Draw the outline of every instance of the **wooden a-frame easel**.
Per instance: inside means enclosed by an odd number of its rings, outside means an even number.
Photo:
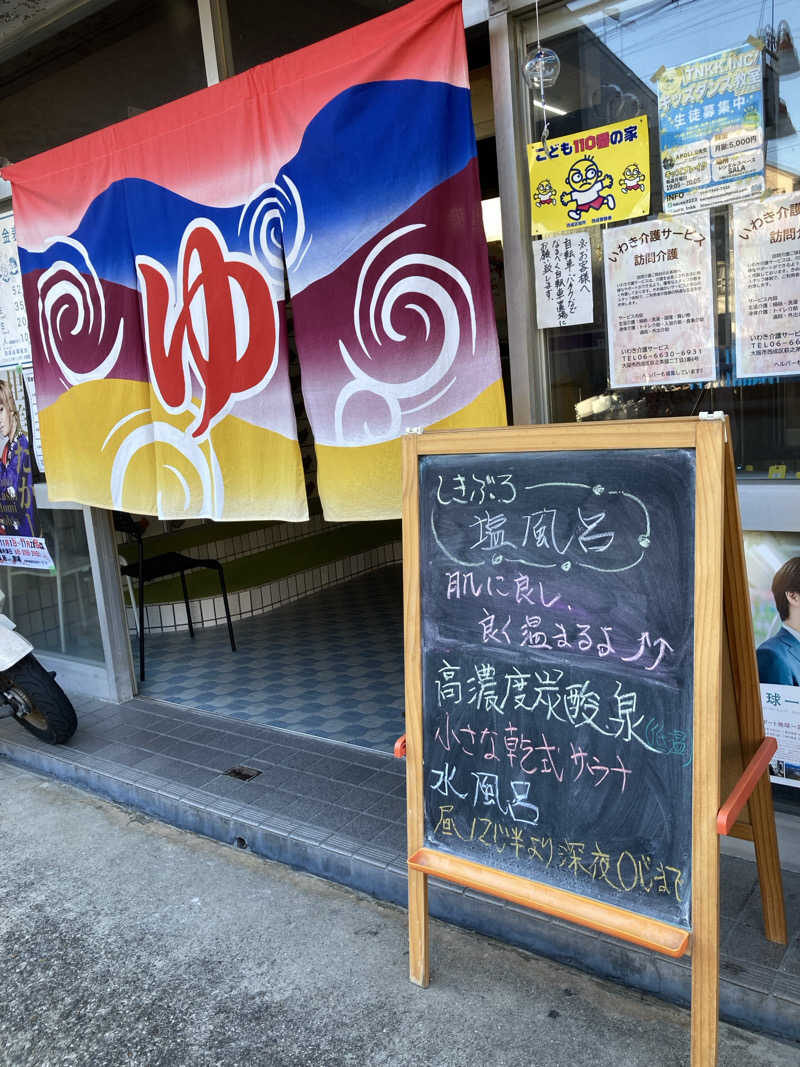
[[[403,558],[404,578],[410,979],[423,987],[429,984],[430,951],[427,882],[431,875],[486,892],[674,956],[690,951],[692,960],[691,1067],[713,1067],[718,1057],[720,834],[731,834],[754,842],[762,899],[765,934],[770,941],[786,944],[787,932],[768,764],[777,747],[774,739],[765,738],[728,419],[719,416],[535,427],[445,431],[405,436],[403,459]],[[692,917],[690,933],[656,920],[424,847],[423,755],[418,457],[426,455],[614,449],[689,448],[696,452],[692,861]],[[721,808],[721,793],[728,798]]]

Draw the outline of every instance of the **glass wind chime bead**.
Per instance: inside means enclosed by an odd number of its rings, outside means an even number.
[[[560,61],[558,56],[552,49],[540,46],[525,64],[523,70],[524,76],[529,87],[534,90],[552,87],[557,81],[560,71]]]

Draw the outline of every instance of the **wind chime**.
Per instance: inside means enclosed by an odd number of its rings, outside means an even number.
[[[547,47],[542,47],[540,37],[539,14],[538,0],[535,5],[536,23],[536,50],[533,55],[528,58],[522,70],[527,84],[534,94],[534,104],[541,108],[543,119],[541,139],[542,145],[546,151],[549,128],[545,98],[545,89],[554,86],[557,81],[560,71],[560,60],[555,51]]]

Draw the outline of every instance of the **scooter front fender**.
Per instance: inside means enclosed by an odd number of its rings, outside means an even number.
[[[6,616],[0,616],[0,671],[5,671],[19,661],[33,650],[33,645],[26,639],[9,627],[10,622]]]

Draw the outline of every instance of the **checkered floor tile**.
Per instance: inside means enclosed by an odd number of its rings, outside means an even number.
[[[234,623],[237,652],[231,652],[226,626],[197,631],[193,641],[186,632],[149,636],[146,643],[146,678],[141,694],[224,716],[389,752],[404,729],[402,598],[401,567],[390,566],[262,615]],[[138,646],[134,638],[134,662],[138,664]]]

